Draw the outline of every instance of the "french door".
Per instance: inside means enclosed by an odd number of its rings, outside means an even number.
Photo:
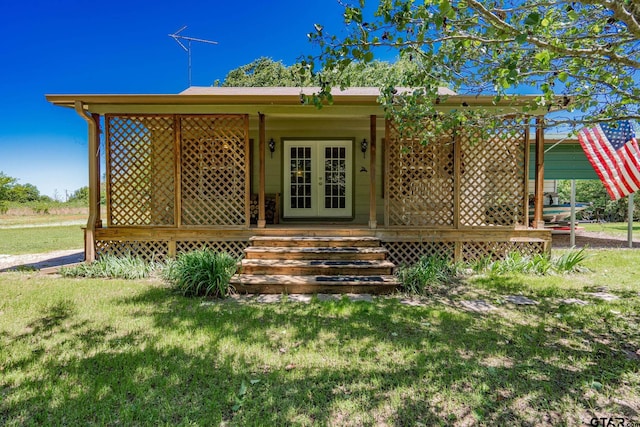
[[[314,141],[298,140],[284,140],[284,190],[283,205],[285,218],[325,217],[352,217],[352,163],[352,141],[348,140]]]

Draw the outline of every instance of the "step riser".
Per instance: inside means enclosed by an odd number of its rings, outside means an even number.
[[[293,285],[289,284],[283,285],[270,284],[258,285],[252,285],[234,284],[236,291],[240,293],[255,294],[313,294],[322,293],[343,294],[347,293],[362,294],[387,294],[391,293],[396,289],[396,285],[382,285],[378,284],[372,285],[346,285],[342,286],[336,285]]]
[[[250,239],[251,246],[245,250],[245,257],[239,265],[239,271],[230,282],[240,293],[366,293],[377,294],[394,292],[398,285],[397,279],[392,276],[393,264],[387,261],[388,252],[381,244],[378,238],[366,236],[360,237],[350,236],[346,237],[324,236],[313,237],[301,236],[277,236],[271,237],[257,236]]]
[[[279,252],[252,252],[246,251],[244,259],[255,259],[288,260],[312,260],[316,259],[333,260],[386,260],[386,253],[329,253],[299,252],[287,252],[283,253]]]
[[[384,267],[373,267],[369,266],[363,267],[346,267],[334,266],[328,267],[306,266],[266,266],[244,265],[241,268],[241,274],[268,275],[363,275],[367,276],[374,275],[392,275],[392,268]]]

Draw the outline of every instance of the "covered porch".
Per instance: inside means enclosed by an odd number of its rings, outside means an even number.
[[[353,88],[334,94],[334,103],[321,108],[301,104],[301,88],[193,88],[180,95],[48,95],[51,103],[74,108],[89,124],[90,216],[86,230],[85,257],[90,261],[106,253],[121,255],[132,253],[149,259],[169,257],[205,246],[242,258],[252,236],[354,236],[379,238],[393,264],[410,264],[427,254],[462,261],[486,257],[503,257],[507,252],[540,253],[550,250],[551,233],[543,229],[542,208],[544,134],[542,117],[515,116],[516,108],[502,128],[480,141],[464,130],[438,137],[425,146],[416,138],[401,136],[395,124],[387,120],[377,100],[377,88]],[[535,143],[535,210],[529,211],[527,187],[529,176],[529,147]],[[450,96],[441,108],[490,105],[491,100]],[[101,218],[99,204],[102,145],[104,149],[107,202],[106,218]],[[278,215],[267,224],[266,205],[272,194],[279,200]],[[257,200],[257,214],[252,225],[251,199]],[[535,127],[534,140],[529,136]]]

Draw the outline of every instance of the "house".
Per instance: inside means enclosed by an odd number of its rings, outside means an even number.
[[[495,106],[492,97],[458,96],[449,92],[439,108],[492,108],[501,114],[513,113],[500,128],[480,138],[465,128],[437,137],[425,146],[416,138],[401,137],[396,124],[386,119],[375,88],[351,88],[333,91],[333,103],[320,108],[301,102],[301,94],[313,94],[314,88],[256,88],[192,87],[177,95],[46,95],[54,105],[73,108],[87,121],[89,131],[90,217],[86,228],[85,249],[88,262],[105,253],[118,254],[133,253],[146,258],[173,256],[206,245],[242,258],[253,246],[348,246],[349,241],[382,246],[387,261],[396,265],[413,263],[422,256],[436,254],[455,260],[503,257],[507,252],[542,253],[550,249],[551,236],[542,222],[544,111],[524,117],[518,105]],[[105,146],[107,199],[106,218],[101,217],[99,206],[101,140]],[[530,146],[535,146],[535,211],[529,213],[528,192]],[[284,273],[255,267],[254,274]],[[358,269],[348,269],[334,274],[358,275]],[[519,105],[532,101],[532,97],[520,97]],[[343,243],[318,241],[343,239]]]

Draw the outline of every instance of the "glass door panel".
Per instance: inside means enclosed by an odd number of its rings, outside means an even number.
[[[285,172],[283,206],[285,218],[316,217],[348,217],[352,215],[352,159],[351,155],[352,141],[292,141],[284,141],[284,157]]]

